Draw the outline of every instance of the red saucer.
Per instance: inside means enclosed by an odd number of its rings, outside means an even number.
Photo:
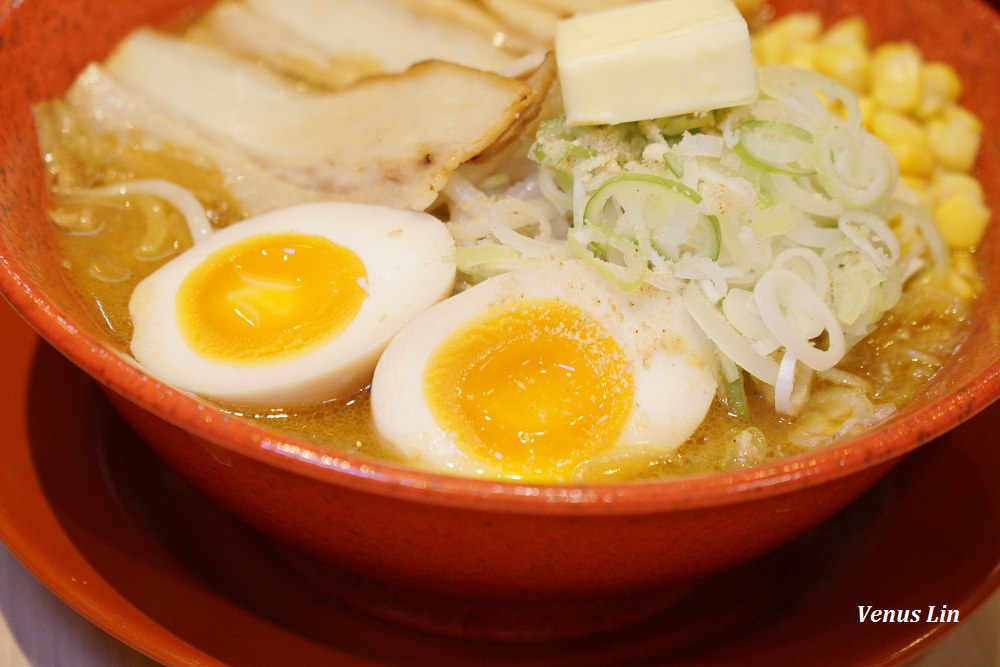
[[[666,613],[620,631],[559,643],[510,645],[452,640],[408,630],[368,617],[310,587],[287,567],[268,541],[215,508],[153,456],[108,405],[95,384],[35,336],[5,304],[0,304],[0,344],[5,351],[0,388],[0,538],[42,582],[89,620],[163,664],[264,666],[329,664],[600,665],[608,664],[769,665],[808,659],[812,665],[894,664],[912,659],[956,626],[936,623],[858,623],[858,605],[889,609],[922,609],[946,605],[967,619],[1000,583],[1000,452],[992,436],[1000,426],[1000,405],[912,455],[881,483],[829,522],[771,554],[699,583]]]

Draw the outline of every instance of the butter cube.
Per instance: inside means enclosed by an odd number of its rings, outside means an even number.
[[[747,24],[732,0],[654,0],[607,11],[582,14],[560,21],[556,31],[556,54],[568,125],[611,124],[696,112],[751,103],[757,99],[758,92]]]

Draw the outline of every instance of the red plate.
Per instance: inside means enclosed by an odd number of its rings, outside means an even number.
[[[1000,428],[1000,405],[910,456],[879,485],[829,522],[773,553],[702,582],[671,611],[627,629],[574,641],[534,645],[487,644],[433,637],[370,618],[311,589],[285,566],[266,540],[214,507],[154,457],[111,409],[94,383],[40,340],[4,304],[0,303],[0,345],[5,352],[0,385],[0,538],[41,581],[85,617],[132,646],[167,665],[459,664],[588,665],[679,662],[690,665],[769,665],[807,658],[812,665],[896,663],[912,659],[956,626],[952,623],[858,623],[858,606],[919,610],[946,605],[967,618],[1000,582],[1000,449],[990,436]]]

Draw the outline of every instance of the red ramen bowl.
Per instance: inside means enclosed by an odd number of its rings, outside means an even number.
[[[986,287],[974,311],[970,336],[917,400],[875,430],[810,453],[745,470],[652,482],[585,485],[501,483],[431,474],[337,452],[265,429],[219,411],[148,376],[112,346],[85,308],[62,268],[47,216],[48,196],[30,107],[38,101],[60,95],[87,62],[102,58],[131,29],[143,23],[166,25],[203,4],[176,0],[27,0],[0,4],[0,284],[3,294],[45,339],[99,382],[118,410],[159,455],[219,505],[268,536],[301,572],[359,607],[414,626],[464,636],[523,639],[571,635],[621,624],[664,607],[684,584],[773,549],[830,517],[889,471],[904,455],[979,412],[1000,394],[1000,234],[995,219],[978,252]],[[855,13],[867,17],[874,41],[912,39],[929,58],[950,62],[967,82],[965,104],[984,121],[985,135],[977,169],[992,210],[1000,212],[1000,72],[995,41],[1000,32],[1000,15],[981,0],[835,0],[774,0],[776,13],[813,8],[830,22]]]

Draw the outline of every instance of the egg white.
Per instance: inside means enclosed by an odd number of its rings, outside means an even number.
[[[248,405],[288,405],[346,396],[366,386],[383,348],[407,320],[451,293],[455,274],[454,243],[444,224],[429,214],[361,204],[326,202],[300,205],[274,211],[225,227],[171,260],[137,285],[128,304],[134,327],[130,349],[135,359],[153,376],[170,385],[206,397]],[[286,360],[263,365],[229,364],[202,357],[185,342],[178,319],[176,299],[179,287],[191,271],[219,249],[257,234],[296,232],[320,236],[354,251],[365,265],[367,295],[353,320],[335,337],[315,349]]]
[[[434,418],[424,395],[424,371],[433,352],[451,332],[493,305],[512,299],[555,298],[580,308],[596,319],[621,346],[634,382],[634,403],[612,448],[625,454],[638,450],[664,454],[679,447],[702,422],[718,387],[713,365],[706,350],[704,335],[690,317],[677,294],[645,287],[633,293],[623,292],[578,260],[549,261],[494,277],[429,308],[404,327],[385,350],[373,375],[371,398],[373,424],[382,445],[415,465],[450,473],[492,477],[503,476],[495,463],[465,451]]]

